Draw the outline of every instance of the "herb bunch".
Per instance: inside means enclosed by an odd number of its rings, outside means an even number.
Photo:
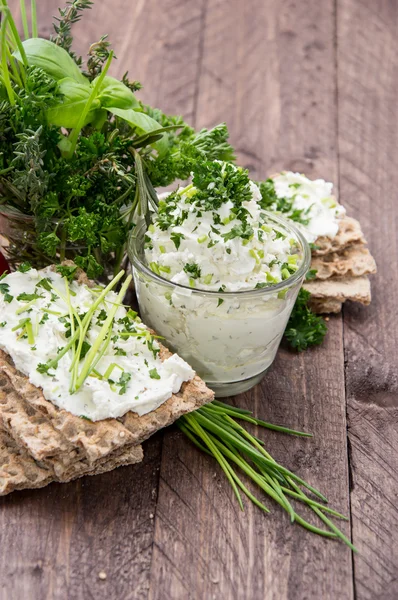
[[[188,176],[192,165],[199,158],[233,158],[233,151],[228,142],[228,131],[224,125],[197,133],[180,118],[166,115],[160,110],[142,104],[134,94],[141,86],[124,75],[122,81],[106,75],[114,57],[105,35],[89,48],[86,71],[82,70],[82,59],[73,52],[71,28],[92,5],[89,0],[71,0],[61,9],[54,25],[55,33],[51,41],[37,37],[36,11],[32,10],[32,22],[29,28],[24,2],[20,2],[25,40],[20,38],[6,0],[0,0],[1,15],[0,118],[0,212],[9,218],[10,262],[14,265],[28,259],[37,267],[71,258],[86,271],[89,277],[98,279],[104,274],[117,273],[123,265],[127,235],[134,225],[137,212],[146,215],[149,202],[154,207],[158,199],[153,186],[165,185]]]
[[[252,493],[242,478],[241,473],[252,482],[261,493],[265,494],[278,504],[289,514],[292,523],[297,523],[311,532],[327,538],[339,539],[348,545],[352,550],[357,551],[351,542],[334,523],[330,517],[347,520],[345,516],[327,506],[327,500],[322,493],[283,466],[276,462],[266,450],[263,441],[244,428],[238,421],[242,421],[283,433],[307,437],[312,437],[309,434],[273,425],[253,417],[250,411],[234,407],[215,400],[192,413],[182,416],[176,424],[197,447],[217,460],[232,488],[238,501],[240,508],[244,511],[241,493],[247,496],[249,500],[266,513],[270,512],[260,499]],[[306,520],[296,509],[292,503],[294,500],[310,509],[327,529],[321,528]]]

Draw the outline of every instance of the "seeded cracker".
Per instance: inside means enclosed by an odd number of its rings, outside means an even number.
[[[313,256],[311,264],[311,268],[317,270],[316,279],[324,280],[334,276],[349,276],[358,277],[367,274],[376,273],[376,264],[368,249],[358,243],[339,252],[334,252],[326,255],[318,256]]]
[[[106,471],[122,464],[137,462],[143,457],[140,443],[161,428],[170,424],[183,414],[191,411],[212,400],[214,395],[198,377],[183,385],[179,393],[175,394],[156,410],[140,417],[134,413],[128,413],[120,419],[106,419],[102,421],[92,422],[60,409],[45,399],[40,389],[32,385],[25,376],[16,370],[9,356],[0,350],[0,426],[2,438],[2,460],[0,470],[0,495],[8,493],[14,489],[41,487],[52,481],[67,481],[83,475]],[[90,283],[80,270],[76,273],[79,283]],[[171,353],[161,346],[161,358],[165,360]],[[12,473],[16,473],[14,482]]]

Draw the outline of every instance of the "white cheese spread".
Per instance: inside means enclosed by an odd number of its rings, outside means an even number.
[[[176,354],[161,362],[159,355],[159,344],[135,313],[122,305],[118,306],[104,344],[99,349],[106,349],[90,374],[78,389],[73,389],[73,373],[80,378],[91,349],[99,338],[101,330],[117,298],[117,294],[110,290],[94,310],[75,368],[71,367],[75,355],[70,348],[57,362],[57,357],[67,345],[77,327],[77,318],[73,317],[73,323],[71,328],[71,305],[81,322],[103,291],[102,287],[89,288],[74,281],[67,286],[61,275],[49,269],[37,270],[31,269],[24,273],[16,272],[9,274],[0,281],[0,348],[11,356],[17,368],[28,377],[32,384],[42,389],[46,399],[76,415],[83,416],[94,421],[112,417],[120,417],[130,410],[142,415],[154,410],[180,389],[183,382],[193,379],[195,373],[189,365]],[[47,368],[51,361],[56,362],[55,366]]]
[[[159,277],[150,278],[133,258],[136,289],[143,319],[162,333],[173,349],[186,359],[210,385],[247,380],[266,370],[273,361],[309,261],[309,251],[305,253],[303,241],[293,229],[263,211],[260,191],[243,170],[217,161],[194,173],[191,185],[172,194],[160,202],[159,213],[145,235],[144,263]],[[291,277],[300,269],[301,278]],[[206,168],[211,173],[207,178]]]
[[[303,174],[287,171],[281,173],[273,178],[273,183],[276,195],[278,199],[269,209],[274,210],[282,209],[284,216],[293,218],[309,242],[313,242],[319,237],[335,238],[339,228],[339,219],[345,215],[345,208],[338,203],[332,194],[333,184],[322,179],[310,180]],[[286,201],[291,201],[283,204],[279,200]]]

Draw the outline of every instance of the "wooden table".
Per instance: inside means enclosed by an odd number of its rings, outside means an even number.
[[[75,28],[77,48],[82,52],[103,33],[108,31],[116,52],[119,75],[128,68],[131,76],[144,82],[142,98],[172,113],[179,113],[198,128],[226,121],[241,164],[249,168],[255,179],[285,168],[334,181],[348,213],[360,219],[380,271],[373,279],[373,302],[368,308],[347,304],[342,315],[331,318],[326,342],[320,348],[297,355],[283,349],[261,386],[233,400],[267,420],[314,432],[313,440],[296,439],[278,434],[264,433],[274,456],[328,494],[331,504],[351,516],[345,529],[361,552],[355,556],[342,544],[323,540],[289,523],[288,516],[275,505],[268,517],[248,503],[243,514],[215,463],[195,449],[173,428],[156,435],[144,445],[145,463],[97,477],[14,494],[1,500],[1,600],[227,599],[272,600],[296,599],[383,600],[398,598],[398,458],[397,299],[398,293],[397,226],[398,65],[397,56],[398,3],[393,0],[135,0],[97,1],[91,15]],[[40,35],[49,35],[58,0],[39,0]]]

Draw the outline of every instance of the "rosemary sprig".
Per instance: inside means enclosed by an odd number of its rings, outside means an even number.
[[[354,551],[356,550],[352,543],[330,519],[326,514],[336,518],[347,520],[345,516],[324,504],[328,501],[318,490],[277,462],[273,458],[264,448],[264,442],[247,431],[236,419],[242,420],[262,427],[293,435],[309,437],[310,434],[271,424],[254,417],[250,411],[236,408],[216,400],[192,413],[182,416],[177,422],[178,427],[197,447],[215,458],[220,465],[232,487],[240,506],[243,511],[243,502],[238,488],[256,505],[265,512],[270,511],[245,485],[236,472],[236,467],[251,479],[253,483],[287,511],[291,519],[311,532],[329,538],[340,539]],[[293,506],[290,500],[294,500],[304,504],[326,525],[327,529],[317,527],[302,517]],[[309,493],[317,497],[316,501]]]

